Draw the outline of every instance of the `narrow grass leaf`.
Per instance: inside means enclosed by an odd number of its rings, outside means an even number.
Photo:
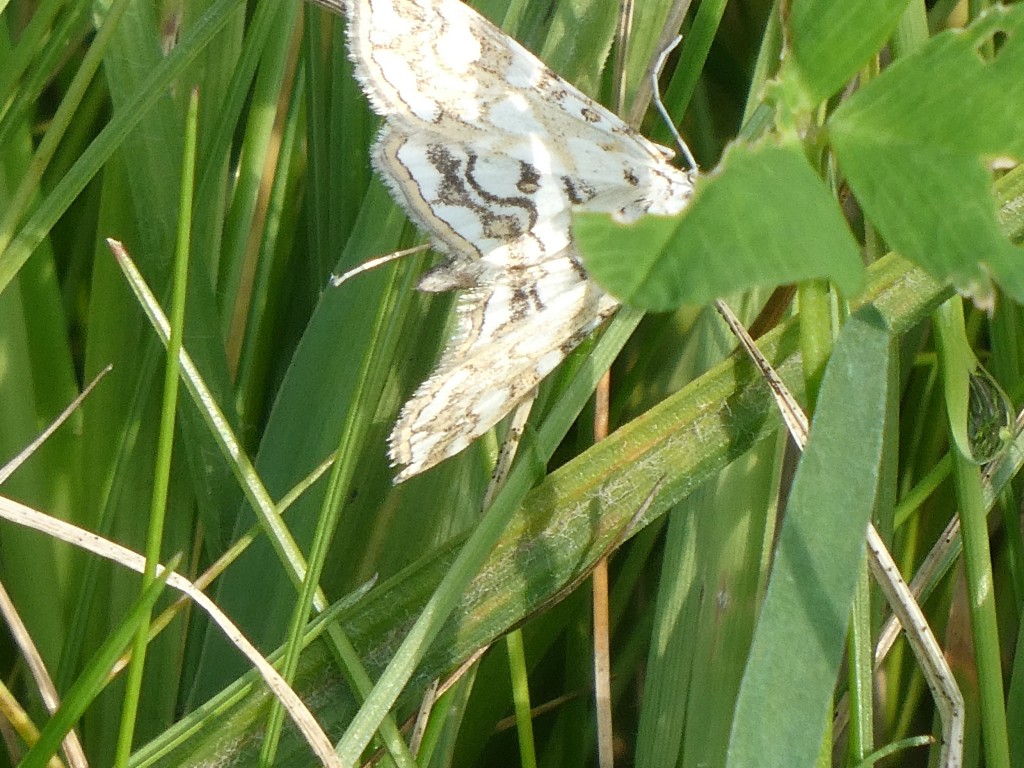
[[[765,599],[739,695],[727,763],[730,768],[814,765],[820,750],[840,662],[858,573],[864,558],[864,535],[875,503],[883,443],[890,337],[882,317],[871,307],[856,313],[841,332],[821,386],[819,402],[807,445],[796,474]]]
[[[44,728],[39,739],[19,765],[23,768],[42,768],[56,751],[65,735],[75,724],[95,697],[107,686],[110,670],[121,654],[130,644],[136,631],[148,621],[153,606],[178,562],[173,560],[164,571],[144,590],[123,621],[97,651],[65,698],[61,706]]]
[[[1007,720],[1012,723],[1019,723],[1024,722],[1024,624],[1019,625],[1015,646],[1014,661],[1007,688]],[[1015,727],[1010,729],[1009,736],[1009,748],[1012,765],[1024,765],[1024,728]]]
[[[703,75],[703,70],[720,25],[726,6],[726,0],[716,0],[712,2],[700,2],[692,23],[684,39],[684,43],[679,55],[679,62],[675,69],[675,73],[664,96],[664,103],[670,106],[678,121],[691,101],[698,83]],[[669,142],[668,133],[664,125],[656,124],[653,127],[653,136],[659,140]]]
[[[125,140],[126,136],[141,120],[166,91],[173,79],[181,74],[231,18],[238,5],[232,0],[217,0],[196,24],[188,38],[181,40],[174,50],[151,71],[146,79],[81,155],[70,170],[32,212],[15,237],[0,255],[0,289],[5,287],[71,204]]]
[[[831,194],[796,147],[765,145],[758,147],[732,146],[715,173],[698,182],[694,200],[680,219],[646,217],[631,225],[615,224],[606,214],[575,215],[573,230],[590,275],[625,303],[652,311],[665,311],[685,303],[704,304],[718,297],[758,286],[773,286],[815,277],[830,277],[850,296],[860,290],[864,277],[858,249]]]
[[[655,483],[666,483],[639,527],[663,514],[760,440],[777,432],[776,406],[751,363],[732,358],[554,472],[527,496],[444,628],[431,645],[400,701],[400,713],[412,712],[426,683],[452,670],[474,652],[519,623],[597,557],[628,523]],[[423,558],[372,590],[341,622],[357,648],[370,649],[365,657],[369,673],[378,676],[408,633],[409,617],[419,615],[436,586],[451,569],[451,563],[465,535],[425,553]],[[254,764],[266,705],[265,694],[239,692],[202,718],[174,726],[143,751],[151,758],[132,765],[167,767],[233,760],[236,765]],[[892,256],[872,265],[870,297],[883,311],[894,333],[904,333],[934,310],[936,300],[949,295],[925,274]],[[295,689],[304,697],[324,704],[317,707],[317,718],[334,734],[349,723],[357,706],[350,688],[324,644],[316,642],[303,655]],[[797,345],[795,320],[759,339],[759,346],[790,388],[799,387],[803,374]],[[307,755],[307,747],[285,733],[281,754]]]

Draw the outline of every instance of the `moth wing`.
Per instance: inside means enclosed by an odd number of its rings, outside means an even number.
[[[520,136],[496,132],[472,142],[462,142],[432,131],[410,130],[389,124],[383,128],[373,151],[373,163],[399,202],[457,265],[465,267],[468,277],[434,289],[473,285],[473,270],[501,270],[541,262],[570,246],[570,210],[614,213],[627,220],[649,211],[672,212],[684,206],[693,188],[687,175],[665,164],[663,168],[647,163],[645,159],[563,134],[556,140],[543,134]]]
[[[449,141],[513,146],[510,155],[531,163],[539,160],[538,155],[557,157],[562,165],[560,174],[588,180],[594,189],[608,181],[648,203],[669,205],[653,212],[671,214],[683,209],[693,181],[667,163],[674,153],[646,139],[615,115],[556,74],[520,44],[460,0],[345,0],[349,21],[349,44],[357,75],[375,111],[395,126],[442,135]],[[595,153],[602,157],[599,163],[592,162]],[[649,211],[649,204],[635,215]]]
[[[374,164],[399,202],[450,258],[420,280],[425,290],[460,289],[457,330],[438,367],[404,407],[390,439],[390,458],[405,468],[396,479],[406,479],[456,453],[497,422],[615,308],[616,303],[587,279],[571,241],[570,210],[606,211],[628,221],[647,213],[675,214],[687,205],[694,178],[667,163],[672,154],[644,138],[613,114],[556,75],[526,49],[459,0],[347,0],[349,46],[357,74],[374,110],[387,119],[373,152]]]
[[[588,106],[617,121],[616,117],[559,77],[521,45],[461,0],[344,0],[349,22],[349,47],[358,75],[377,113],[393,120],[424,125],[448,133],[454,128],[474,132],[492,123],[490,111],[513,94],[529,101],[547,100],[553,89],[573,112]]]
[[[432,132],[408,132],[386,124],[372,153],[374,165],[389,186],[393,195],[419,225],[431,234],[438,247],[459,263],[475,264],[481,279],[482,270],[539,263],[569,247],[570,201],[561,180],[552,172],[552,164],[516,151],[515,141],[503,141],[501,151],[490,142],[466,144]],[[477,280],[452,287],[476,286]]]
[[[622,213],[644,200],[619,171],[595,170],[586,178],[574,177],[558,152],[552,152],[547,142],[513,138],[463,143],[428,131],[409,132],[392,124],[384,127],[374,153],[374,163],[396,198],[451,259],[430,271],[420,285],[429,290],[464,289],[458,304],[457,331],[443,353],[438,368],[405,405],[390,439],[391,462],[406,467],[395,480],[406,479],[457,453],[500,420],[615,308],[616,303],[588,280],[571,243],[570,212],[573,208]],[[606,161],[597,168],[615,167],[614,158],[587,157]]]
[[[446,348],[438,367],[404,406],[389,439],[389,455],[393,464],[404,467],[394,481],[401,482],[459,452],[503,418],[520,401],[617,307],[617,303],[586,279],[571,249],[547,260],[542,267],[529,268],[510,274],[510,279],[466,291],[459,297],[456,332]]]

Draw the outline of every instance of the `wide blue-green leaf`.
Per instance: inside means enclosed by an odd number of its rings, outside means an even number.
[[[928,41],[917,53],[900,60],[838,109],[828,124],[830,140],[841,166],[867,217],[893,247],[941,279],[949,279],[961,290],[987,302],[993,295],[990,276],[1018,301],[1024,301],[1024,250],[1011,244],[1000,231],[987,163],[1003,158],[1022,160],[1024,149],[1024,5],[1011,8],[996,7],[966,30],[945,32]],[[987,52],[998,45],[993,56]]]
[[[851,604],[864,555],[865,534],[877,496],[889,378],[889,333],[878,311],[871,307],[854,314],[842,330],[825,374],[809,439],[796,473],[761,614],[758,621],[737,704],[728,757],[729,768],[765,768],[815,765],[831,710],[830,703],[841,660]]]
[[[797,148],[767,145],[755,147],[735,145],[727,152],[718,170],[699,181],[693,200],[682,218],[646,217],[631,225],[620,225],[600,213],[575,215],[573,232],[590,275],[608,291],[629,305],[653,311],[670,310],[684,303],[702,304],[736,291],[818,277],[831,278],[848,296],[858,292],[864,280],[859,251],[831,194]]]

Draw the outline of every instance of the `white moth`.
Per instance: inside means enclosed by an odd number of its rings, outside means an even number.
[[[607,212],[626,222],[647,214],[676,215],[689,203],[694,178],[667,163],[673,153],[645,139],[620,119],[555,74],[525,48],[459,0],[345,0],[350,51],[358,77],[374,110],[386,119],[373,151],[373,164],[412,219],[426,231],[447,260],[423,276],[418,287],[428,291],[460,290],[456,331],[433,374],[404,406],[389,441],[391,462],[402,467],[395,482],[406,480],[457,453],[494,425],[556,367],[573,348],[616,309],[618,303],[588,279],[570,236],[570,210]]]

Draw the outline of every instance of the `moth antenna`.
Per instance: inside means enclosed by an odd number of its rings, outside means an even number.
[[[430,248],[429,244],[422,244],[407,249],[401,250],[379,257],[371,259],[348,271],[339,276],[332,274],[330,280],[331,286],[336,288],[354,276],[408,256],[423,252]]]
[[[661,98],[659,79],[669,54],[682,42],[682,35],[677,35],[660,53],[652,73],[653,99],[656,107],[663,118],[688,164],[693,171],[699,171],[699,167],[686,143],[681,136],[673,122]]]

